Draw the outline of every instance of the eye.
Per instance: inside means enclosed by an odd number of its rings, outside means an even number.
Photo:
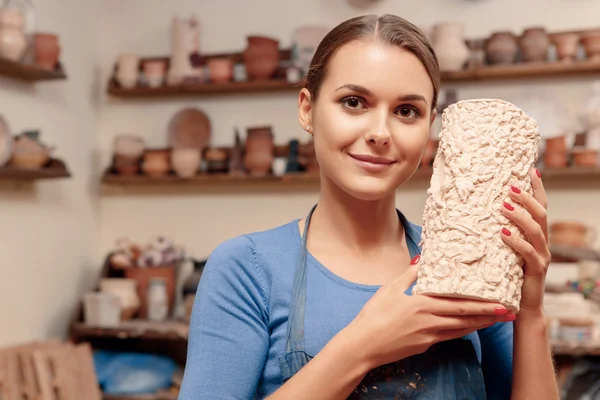
[[[357,110],[361,109],[361,106],[364,107],[364,101],[362,98],[355,96],[349,96],[340,100],[340,103],[344,105],[346,107],[353,110]]]
[[[418,117],[421,115],[421,111],[416,107],[411,105],[401,105],[397,110],[398,115],[399,115],[403,118],[409,119],[413,119]]]

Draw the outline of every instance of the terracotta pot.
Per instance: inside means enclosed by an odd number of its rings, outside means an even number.
[[[490,38],[486,42],[486,55],[488,63],[493,65],[496,64],[513,64],[518,53],[518,44],[514,35],[510,32],[497,32],[492,34]]]
[[[144,155],[142,167],[143,172],[149,176],[158,177],[166,175],[169,171],[171,167],[170,162],[170,155],[171,151],[169,150],[159,149],[161,150],[148,150]]]
[[[596,168],[598,165],[598,151],[591,149],[573,149],[572,154],[573,159],[573,163],[575,166]]]
[[[198,149],[192,148],[179,148],[173,150],[171,154],[171,161],[172,167],[178,177],[186,178],[190,178],[196,175],[201,161],[201,153]]]
[[[600,59],[600,32],[592,32],[582,35],[581,42],[583,44],[588,59],[595,60]]]
[[[60,48],[57,35],[46,33],[37,33],[34,35],[35,57],[35,61],[37,65],[45,69],[52,70],[56,68],[60,54]]]
[[[138,173],[140,169],[139,161],[141,157],[115,154],[113,160],[113,166],[116,171],[122,175],[134,175]]]
[[[0,58],[5,58],[14,61],[19,61],[24,55],[27,45],[27,40],[23,30],[24,22],[23,16],[19,10],[13,9],[0,9]]]
[[[563,62],[570,62],[574,61],[577,55],[579,45],[580,41],[580,36],[575,33],[559,33],[550,35],[551,42],[555,45],[558,59]]]
[[[550,242],[554,245],[561,245],[580,248],[591,247],[595,241],[597,234],[594,228],[590,227],[578,222],[563,221],[551,224],[549,234],[550,232]]]
[[[247,36],[248,46],[242,55],[247,71],[248,77],[253,80],[265,80],[271,78],[277,69],[280,61],[279,44],[277,40],[266,37],[258,36]]]
[[[557,137],[551,138],[546,139],[546,147],[544,155],[544,165],[547,167],[566,167],[567,163],[567,151],[566,140],[564,136]]]
[[[519,40],[520,49],[523,57],[523,61],[528,62],[546,61],[548,57],[548,50],[550,41],[544,28],[536,27],[525,29],[523,34]]]
[[[448,22],[434,26],[433,35],[433,46],[439,61],[441,71],[455,71],[462,70],[469,57],[470,53],[464,39],[464,26],[460,23]]]
[[[131,267],[125,269],[125,276],[136,281],[137,283],[137,293],[139,297],[141,305],[139,311],[139,318],[146,319],[148,315],[148,289],[151,278],[163,278],[166,280],[169,308],[169,312],[171,311],[174,303],[175,293],[175,267],[171,266],[166,266],[164,267],[146,267],[148,268]]]
[[[210,80],[214,83],[227,83],[231,81],[233,77],[233,61],[228,58],[212,58],[207,61],[207,65],[209,69],[210,76]]]
[[[270,127],[255,127],[247,129],[247,135],[245,149],[244,164],[249,171],[251,175],[258,176],[263,176],[270,173],[274,157],[274,150],[273,135]]]

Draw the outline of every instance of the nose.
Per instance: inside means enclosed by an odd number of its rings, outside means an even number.
[[[389,130],[386,125],[385,121],[380,121],[382,122],[377,124],[366,133],[365,139],[369,145],[379,148],[387,146],[390,142],[390,134]]]

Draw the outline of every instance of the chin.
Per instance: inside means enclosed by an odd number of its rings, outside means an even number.
[[[345,181],[337,186],[351,196],[362,201],[377,201],[385,198],[395,193],[398,185],[389,178],[382,178],[366,176],[349,176],[342,180]]]

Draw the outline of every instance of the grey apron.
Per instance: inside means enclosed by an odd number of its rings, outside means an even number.
[[[462,338],[434,344],[425,352],[371,370],[348,398],[354,400],[367,399],[472,400],[486,400],[486,393],[482,370],[471,341]],[[304,321],[305,315],[307,269],[306,265],[307,253],[307,230],[316,205],[310,211],[306,219],[292,287],[292,295],[288,320],[286,347],[284,356],[280,357],[280,366],[284,383],[288,380],[310,361],[314,356],[305,351]],[[411,258],[421,253],[418,246],[410,235],[406,235]],[[409,222],[398,210],[398,216],[406,231]]]

